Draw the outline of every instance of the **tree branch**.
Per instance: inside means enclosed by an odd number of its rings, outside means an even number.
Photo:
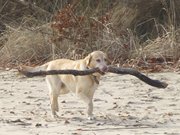
[[[19,69],[19,72],[23,74],[28,77],[40,76],[45,75],[50,75],[65,74],[77,76],[82,76],[92,74],[96,72],[100,73],[101,74],[103,73],[97,68],[92,68],[94,69],[78,70],[73,70],[69,69],[65,70],[52,70],[46,71],[30,72],[26,71],[22,69]],[[121,68],[109,66],[107,72],[109,72],[119,74],[127,74],[132,75],[138,78],[142,81],[152,86],[159,88],[165,88],[169,85],[167,83],[159,81],[160,80],[155,80],[151,79],[138,71],[130,68]]]
[[[127,74],[132,75],[138,78],[142,81],[152,86],[159,88],[165,88],[169,85],[167,83],[159,81],[160,80],[155,80],[151,79],[138,71],[134,69],[130,68],[123,68],[111,67],[112,66],[108,67],[108,72],[119,74]]]
[[[95,73],[96,72],[103,73],[97,68],[92,68],[94,69],[80,70],[73,70],[69,69],[63,70],[56,70],[42,71],[32,72],[26,71],[22,69],[18,69],[19,72],[23,74],[27,77],[32,77],[36,76],[49,75],[65,74],[77,76],[83,76]]]

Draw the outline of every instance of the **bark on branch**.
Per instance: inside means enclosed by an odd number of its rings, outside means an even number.
[[[109,66],[107,72],[109,72],[119,74],[127,74],[132,75],[138,78],[142,81],[152,86],[159,88],[165,88],[169,85],[167,83],[159,81],[160,80],[154,80],[148,77],[136,70],[129,68],[121,68]],[[92,74],[96,72],[103,73],[97,68],[92,68],[94,69],[80,70],[52,70],[46,71],[30,72],[26,71],[22,69],[19,69],[19,73],[20,72],[26,76],[29,77],[39,76],[46,75],[50,75],[63,74],[67,74],[77,76],[82,76]]]
[[[154,80],[148,77],[136,70],[131,68],[122,68],[112,67],[108,67],[108,72],[119,74],[127,74],[132,75],[138,78],[142,81],[152,86],[159,88],[165,88],[169,85],[167,83],[159,81],[160,80]]]

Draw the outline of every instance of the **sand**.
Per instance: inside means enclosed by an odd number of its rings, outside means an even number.
[[[163,81],[166,81],[170,85],[165,89],[159,89],[148,85],[134,77],[129,75],[122,75],[108,74],[103,77],[97,90],[94,97],[94,114],[97,120],[91,121],[87,120],[85,112],[86,112],[86,105],[81,101],[72,93],[65,95],[59,97],[60,110],[59,114],[61,117],[57,120],[51,118],[51,112],[49,103],[48,90],[44,77],[27,78],[17,74],[17,71],[13,70],[9,71],[0,70],[0,135],[75,135],[147,135],[163,135],[161,134],[170,135],[180,135],[180,75],[178,72],[174,73],[172,72],[148,74],[149,77]]]

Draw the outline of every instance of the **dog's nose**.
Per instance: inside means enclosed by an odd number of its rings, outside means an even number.
[[[102,69],[103,72],[106,72],[108,68],[106,67],[108,66],[104,66]]]

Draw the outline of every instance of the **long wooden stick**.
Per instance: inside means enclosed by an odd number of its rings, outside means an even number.
[[[108,67],[108,72],[119,74],[127,74],[132,75],[138,78],[144,82],[152,86],[159,88],[165,88],[169,85],[167,83],[159,81],[160,80],[154,80],[148,77],[136,70],[131,68],[123,68],[111,67],[112,66]]]
[[[65,70],[55,70],[43,71],[31,72],[21,69],[19,69],[19,72],[23,74],[28,77],[40,76],[47,75],[51,75],[64,74],[78,76],[83,76],[95,73],[96,72],[97,72],[101,73],[99,69],[97,68],[92,68],[94,69],[80,70],[67,69]]]
[[[19,73],[20,72],[26,76],[29,77],[39,76],[46,75],[52,75],[63,74],[67,74],[77,76],[82,76],[92,74],[96,72],[103,73],[97,68],[92,68],[94,69],[80,70],[73,70],[69,69],[65,70],[53,70],[45,71],[29,72],[22,69],[19,69]],[[119,74],[127,74],[132,75],[138,78],[144,82],[152,86],[159,88],[165,88],[169,85],[167,83],[159,81],[160,80],[155,80],[151,79],[138,71],[130,68],[121,68],[109,66],[107,72],[109,72]]]

